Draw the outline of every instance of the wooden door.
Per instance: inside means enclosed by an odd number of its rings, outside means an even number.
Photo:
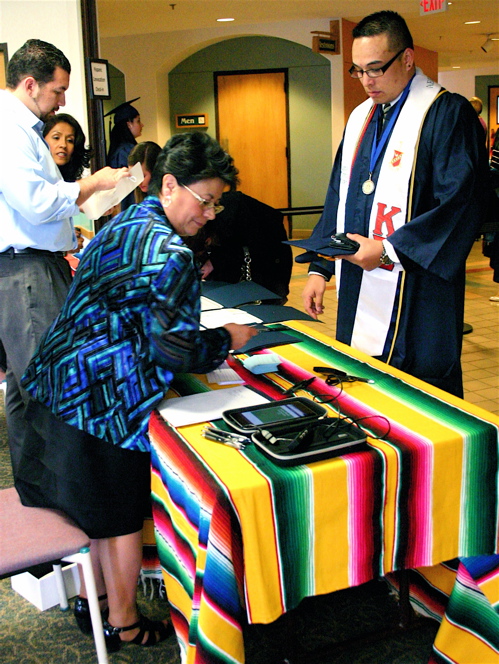
[[[235,165],[239,169],[241,183],[239,188],[242,192],[276,208],[283,208],[289,206],[288,181],[288,144],[286,76],[285,72],[216,74],[217,100],[217,135],[220,143],[234,159]]]

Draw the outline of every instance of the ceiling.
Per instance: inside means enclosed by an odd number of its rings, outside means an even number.
[[[230,24],[232,36],[234,26],[241,26],[241,34],[250,34],[246,26],[277,21],[343,18],[356,22],[373,11],[384,9],[396,10],[406,19],[416,44],[439,53],[439,70],[444,71],[458,67],[465,69],[495,66],[499,69],[499,41],[494,41],[492,49],[486,54],[481,48],[490,33],[499,40],[499,0],[453,0],[447,11],[424,16],[420,16],[419,0],[312,0],[97,0],[100,38],[127,37],[139,34],[156,33],[217,27],[225,25],[216,22],[216,18],[231,17],[236,20]],[[464,25],[465,21],[482,21],[474,25]]]

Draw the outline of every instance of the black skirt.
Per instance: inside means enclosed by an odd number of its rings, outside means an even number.
[[[26,417],[37,433],[24,442],[19,470],[15,479],[15,485],[23,504],[27,506],[46,507],[61,510],[71,517],[91,539],[107,538],[129,534],[141,530],[144,518],[151,515],[150,478],[150,453],[127,450],[90,435],[69,425],[52,414],[50,410],[32,399],[26,408]]]

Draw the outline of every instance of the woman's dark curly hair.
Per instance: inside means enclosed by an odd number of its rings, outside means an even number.
[[[93,149],[85,147],[85,136],[81,127],[77,120],[72,115],[61,113],[50,117],[44,126],[43,133],[44,138],[57,124],[64,122],[68,124],[74,129],[75,137],[74,149],[71,158],[67,164],[59,167],[61,173],[65,181],[72,182],[80,179],[84,169],[90,167],[90,160],[93,154]]]
[[[148,193],[157,196],[161,190],[164,174],[174,175],[180,185],[186,185],[206,179],[219,178],[232,189],[236,187],[238,180],[238,170],[234,165],[232,157],[224,151],[217,141],[206,133],[202,132],[188,132],[174,135],[170,138],[161,151],[156,161],[149,186]]]

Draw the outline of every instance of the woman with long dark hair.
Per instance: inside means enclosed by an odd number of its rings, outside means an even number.
[[[81,126],[72,115],[61,113],[50,117],[45,124],[43,131],[43,135],[50,149],[52,155],[65,181],[72,182],[80,179],[85,168],[89,168],[93,151],[85,146],[86,138]]]

